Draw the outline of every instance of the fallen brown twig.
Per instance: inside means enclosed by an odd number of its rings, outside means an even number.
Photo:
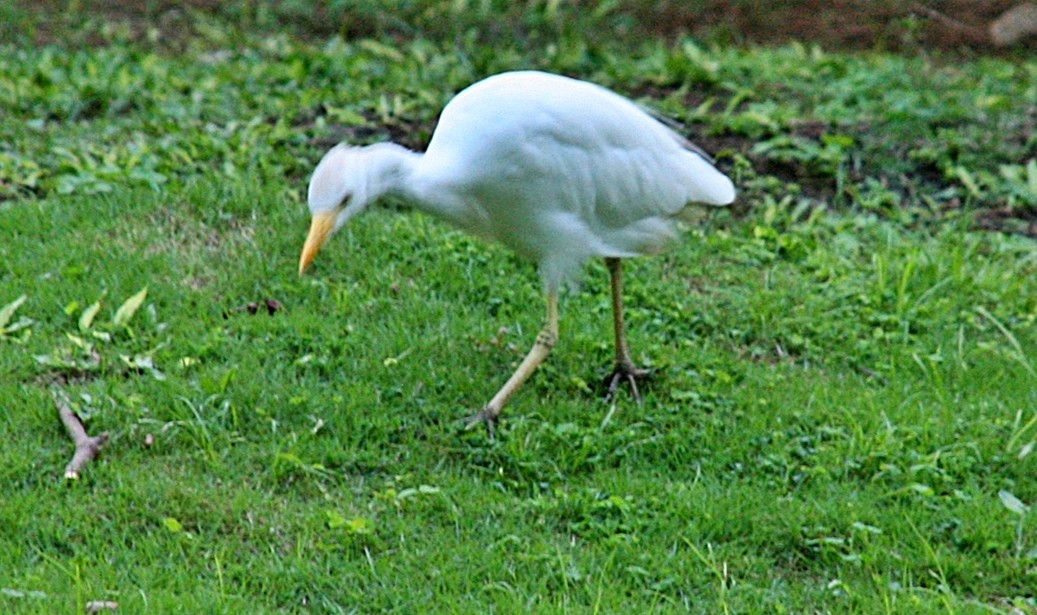
[[[971,42],[976,43],[985,43],[989,40],[987,32],[980,28],[965,23],[928,6],[920,2],[915,2],[913,7],[916,12],[940,24],[947,29],[956,32]]]
[[[67,395],[59,389],[53,389],[52,392],[60,417],[75,445],[75,451],[71,460],[66,467],[64,475],[66,479],[74,480],[79,478],[82,467],[97,456],[108,440],[109,434],[104,432],[97,436],[89,436],[82,421],[72,408]]]
[[[914,11],[942,25],[945,29],[956,32],[972,43],[987,44],[1003,47],[1012,45],[1037,34],[1037,2],[1022,2],[1007,10],[984,28],[970,25],[919,2],[913,4]]]

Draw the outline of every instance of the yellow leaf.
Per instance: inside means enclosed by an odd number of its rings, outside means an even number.
[[[27,299],[27,296],[23,294],[12,302],[0,308],[0,331],[6,328],[18,307]]]
[[[79,330],[82,332],[86,332],[91,326],[93,321],[101,306],[99,301],[93,303],[84,310],[79,319],[78,324]]]
[[[118,308],[113,318],[113,324],[118,327],[127,325],[133,316],[143,303],[147,296],[147,287],[145,287],[129,298]]]

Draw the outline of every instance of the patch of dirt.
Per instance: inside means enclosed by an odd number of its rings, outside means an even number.
[[[1037,210],[1031,210],[1007,207],[985,210],[977,214],[976,219],[977,226],[982,229],[1023,234],[1037,239]]]
[[[820,44],[833,50],[881,47],[908,50],[979,48],[993,49],[988,27],[1004,12],[1021,4],[1023,0],[931,0],[915,2],[900,0],[791,0],[769,3],[734,0],[704,0],[700,2],[621,0],[612,14],[630,17],[632,31],[667,37],[689,34],[709,40],[717,39],[744,44],[781,44],[792,40]],[[69,25],[90,17],[127,26],[136,36],[147,36],[148,30],[159,33],[162,41],[181,41],[193,35],[193,14],[215,14],[246,24],[274,18],[278,26],[305,36],[323,37],[345,31],[354,37],[376,35],[369,8],[345,8],[318,2],[311,6],[272,2],[219,2],[215,0],[159,0],[143,3],[132,0],[87,0],[71,4],[54,0],[41,0],[19,10],[46,15],[35,27],[34,38],[42,44],[66,35]],[[386,18],[382,21],[395,24],[400,36],[415,35],[417,29],[402,18]],[[79,7],[76,13],[69,12],[69,7]]]
[[[98,371],[75,368],[54,368],[38,375],[31,381],[35,384],[46,388],[57,387],[66,387],[72,385],[82,385],[99,379],[101,375]]]
[[[393,122],[387,123],[372,112],[361,112],[367,123],[362,125],[346,125],[334,122],[328,122],[322,135],[309,141],[317,149],[326,150],[342,142],[347,142],[355,144],[389,140],[416,151],[424,151],[436,126],[436,120],[426,121],[404,117],[393,118]],[[311,113],[305,114],[297,121],[296,126],[309,126],[319,117],[328,115],[322,104]]]
[[[242,312],[251,315],[255,315],[263,311],[272,316],[284,308],[284,304],[274,298],[266,298],[261,301],[254,302],[250,302],[244,305],[236,307],[223,313],[224,319],[228,319],[236,312]]]
[[[795,41],[814,42],[833,49],[856,49],[880,46],[891,49],[922,48],[953,49],[963,47],[993,47],[988,34],[988,26],[1007,10],[1019,4],[1019,0],[931,0],[923,2],[896,0],[795,0],[771,3],[749,3],[732,0],[714,0],[692,3],[674,0],[642,4],[635,12],[639,21],[658,34],[669,35],[683,30],[697,36],[709,36],[724,32],[733,42],[773,44]]]

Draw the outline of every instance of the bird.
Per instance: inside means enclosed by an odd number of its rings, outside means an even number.
[[[341,143],[327,151],[313,171],[306,196],[312,220],[298,263],[301,276],[331,235],[383,196],[394,196],[427,213],[482,239],[498,242],[536,264],[546,298],[546,321],[527,355],[488,403],[465,420],[468,427],[484,423],[491,438],[505,405],[546,358],[559,339],[559,289],[576,283],[589,260],[602,257],[610,274],[615,360],[612,373],[605,379],[609,398],[624,381],[630,385],[632,395],[640,402],[637,382],[649,374],[631,358],[624,321],[622,260],[657,253],[678,236],[681,223],[694,209],[732,204],[736,195],[734,184],[701,149],[663,123],[661,118],[628,98],[591,82],[539,71],[525,70],[493,74],[462,89],[444,106],[424,154],[390,142],[358,146]]]

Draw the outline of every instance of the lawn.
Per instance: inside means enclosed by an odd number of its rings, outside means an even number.
[[[124,613],[637,612],[758,613],[1037,613],[1037,136],[1037,65],[1032,56],[831,51],[807,43],[758,48],[702,39],[603,35],[600,29],[628,23],[603,3],[596,12],[525,2],[501,26],[472,3],[424,1],[410,6],[411,31],[389,16],[358,34],[270,28],[261,3],[240,3],[247,15],[187,11],[182,35],[85,17],[46,24],[46,45],[15,39],[0,46],[0,610],[12,613],[82,613],[91,601],[114,601]],[[461,422],[490,398],[533,342],[544,311],[539,280],[531,264],[392,200],[358,218],[334,237],[305,277],[296,274],[306,228],[305,185],[315,162],[332,143],[395,140],[419,149],[427,142],[442,104],[466,84],[497,71],[532,67],[578,76],[609,86],[674,119],[737,181],[740,201],[698,223],[667,254],[627,264],[628,330],[635,358],[655,371],[640,406],[625,392],[609,403],[599,393],[612,357],[607,275],[602,262],[590,265],[580,287],[562,296],[560,344],[507,408],[495,441]],[[91,433],[110,432],[109,444],[75,482],[62,478],[73,447],[57,417],[55,392],[66,393]],[[23,8],[4,2],[0,16],[44,30]]]

